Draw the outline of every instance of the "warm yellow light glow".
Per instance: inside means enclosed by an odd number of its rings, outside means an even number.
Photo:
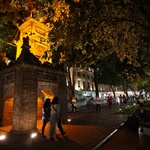
[[[25,21],[22,25],[19,26],[20,34],[20,38],[17,42],[16,40],[17,50],[16,55],[16,59],[20,56],[22,49],[23,41],[23,37],[29,36],[29,45],[31,46],[30,51],[32,53],[40,59],[41,63],[48,62],[52,63],[52,59],[46,60],[41,57],[44,55],[45,51],[49,50],[50,46],[50,42],[47,42],[47,40],[41,41],[41,39],[48,39],[48,34],[51,28],[46,25],[45,24],[38,21],[31,17],[29,19]]]
[[[0,135],[0,140],[4,140],[6,137],[6,135]]]
[[[35,138],[37,135],[37,133],[32,133],[31,136],[31,138]]]
[[[74,0],[74,2],[78,3],[80,0]]]
[[[55,22],[59,20],[64,20],[65,18],[64,17],[64,13],[68,18],[70,10],[70,5],[67,5],[65,1],[66,0],[61,0],[57,1],[59,0],[54,0],[53,5],[52,3],[52,7],[54,11],[55,12],[53,17],[52,18],[53,21]]]

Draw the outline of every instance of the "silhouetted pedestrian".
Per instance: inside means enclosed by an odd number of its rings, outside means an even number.
[[[108,104],[108,108],[111,109],[112,103],[112,97],[110,96],[108,96],[107,102]]]
[[[123,97],[120,93],[119,99],[120,103],[119,101],[120,108],[121,108],[125,107],[122,105],[124,105],[123,102]]]
[[[42,109],[43,113],[42,118],[43,122],[42,129],[42,134],[44,137],[44,132],[46,124],[50,121],[50,113],[51,109],[50,104],[50,100],[48,97],[45,101],[44,105],[43,106],[43,111]]]
[[[72,110],[72,114],[73,112],[77,112],[76,104],[76,100],[74,96],[72,99],[71,106]]]
[[[139,104],[139,108],[137,110],[137,114],[139,122],[140,128],[141,128],[140,131],[143,132],[144,122],[145,124],[145,119],[146,115],[145,110],[143,107],[143,103],[139,103],[138,106]]]
[[[63,136],[64,135],[66,134],[66,133],[63,128],[62,126],[61,115],[60,113],[60,118],[59,116],[57,124],[59,130]]]
[[[124,108],[125,108],[127,103],[127,99],[125,95],[123,95],[123,100]]]

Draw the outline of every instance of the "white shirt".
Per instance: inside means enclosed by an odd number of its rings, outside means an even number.
[[[100,104],[100,98],[97,97],[96,100],[96,104]]]
[[[76,99],[74,97],[72,100],[72,103],[75,107],[76,105]]]
[[[58,113],[60,113],[60,105],[58,104],[52,104],[51,107],[51,115]]]

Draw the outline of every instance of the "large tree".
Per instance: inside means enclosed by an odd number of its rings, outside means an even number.
[[[9,14],[15,14],[14,18],[13,23],[20,23],[26,19],[30,14],[34,17],[40,21],[47,23],[52,29],[49,35],[51,44],[51,49],[53,53],[53,62],[60,63],[64,60],[68,67],[68,73],[71,74],[70,71],[74,71],[74,66],[83,66],[81,67],[92,65],[97,67],[97,59],[104,59],[110,55],[113,54],[117,55],[121,62],[125,62],[135,67],[139,67],[140,63],[137,61],[139,49],[142,51],[142,56],[148,58],[146,54],[149,53],[149,19],[149,3],[145,0],[120,0],[122,1],[114,0],[58,0],[53,0],[49,1],[45,0],[39,0],[35,1],[31,0],[23,1],[25,0],[14,0],[8,1],[1,2],[0,9],[1,14],[8,12],[5,17],[0,16],[6,21],[10,16]],[[74,95],[74,78],[69,76],[70,89],[72,89],[72,95]],[[145,65],[149,65],[149,60],[145,58]],[[12,7],[12,12],[9,8]],[[61,53],[61,59],[59,59]]]

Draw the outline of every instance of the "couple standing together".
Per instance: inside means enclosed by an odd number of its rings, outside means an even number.
[[[65,133],[62,127],[61,118],[60,110],[60,106],[58,102],[59,100],[57,96],[55,96],[52,101],[52,103],[51,103],[49,98],[46,99],[44,104],[43,107],[43,114],[42,118],[43,122],[42,131],[42,135],[44,135],[44,132],[46,124],[50,121],[51,126],[50,127],[50,140],[53,141],[54,141],[54,137],[56,132],[56,128],[57,126],[63,136],[66,132]]]

